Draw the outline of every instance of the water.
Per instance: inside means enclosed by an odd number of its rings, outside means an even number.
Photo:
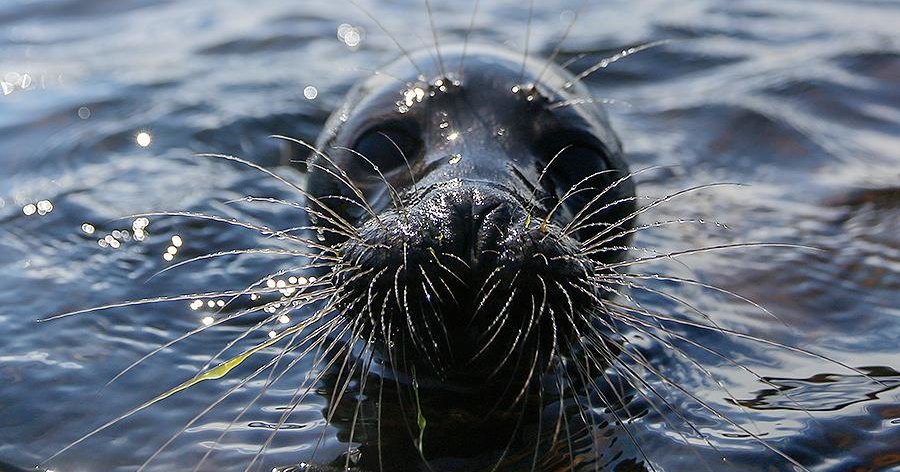
[[[283,206],[224,202],[250,195],[295,199],[290,189],[254,170],[194,153],[221,152],[242,156],[299,183],[304,177],[285,165],[303,152],[267,137],[276,133],[313,140],[329,112],[354,82],[398,54],[393,42],[359,10],[332,2],[216,1],[11,0],[0,6],[0,77],[5,83],[0,102],[0,153],[5,171],[0,176],[0,382],[0,460],[32,466],[99,425],[192,376],[215,352],[253,323],[220,326],[161,352],[104,388],[119,371],[177,335],[202,325],[219,307],[185,301],[128,307],[38,324],[35,319],[69,310],[146,297],[240,288],[291,262],[291,258],[227,257],[149,277],[175,262],[206,253],[236,248],[283,247],[282,243],[230,225],[151,216],[145,229],[126,216],[147,211],[180,210],[214,213],[280,228],[299,225],[301,213]],[[561,57],[577,72],[624,47],[661,38],[675,41],[614,64],[588,80],[595,96],[614,100],[609,109],[634,169],[655,165],[671,166],[639,183],[642,195],[659,195],[707,182],[741,182],[749,186],[713,188],[663,205],[642,219],[703,218],[706,224],[678,224],[640,235],[638,245],[668,250],[743,241],[777,241],[815,246],[823,250],[760,248],[702,254],[644,269],[697,278],[744,295],[776,314],[788,327],[735,298],[661,280],[650,282],[713,315],[720,326],[815,351],[867,372],[869,378],[823,360],[699,330],[680,330],[696,343],[715,348],[768,379],[768,384],[726,361],[684,344],[728,388],[729,396],[682,357],[644,339],[647,356],[672,379],[815,471],[900,470],[900,308],[900,35],[900,5],[890,1],[694,1],[590,2],[566,42]],[[255,367],[247,364],[222,381],[201,383],[85,441],[52,461],[56,471],[134,470],[174,433]],[[784,461],[695,403],[686,393],[669,388],[666,399],[708,436],[715,449],[697,439],[695,455],[662,416],[649,412],[631,425],[656,470],[698,468],[698,455],[719,470],[790,470]],[[203,470],[241,470],[265,439],[309,366],[300,366],[295,380],[266,392],[216,448]],[[326,397],[313,395],[294,413],[261,462],[270,467],[305,460],[321,436],[319,462],[329,462],[347,448],[322,418]],[[263,383],[260,379],[193,424],[150,465],[152,470],[186,470],[195,464]],[[494,1],[482,5],[471,37],[521,50],[528,20],[527,2]],[[364,3],[403,44],[414,47],[431,38],[422,2],[384,1]],[[529,47],[540,54],[552,51],[580,0],[536,4]],[[470,6],[433,1],[442,42],[462,39],[469,25]],[[640,301],[656,308],[676,311],[672,304],[646,294]],[[260,342],[276,325],[255,330],[246,342]],[[182,243],[166,261],[176,234]]]

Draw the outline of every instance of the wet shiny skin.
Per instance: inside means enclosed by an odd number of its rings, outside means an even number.
[[[109,378],[158,345],[198,325],[215,309],[192,310],[188,302],[124,309],[44,324],[32,322],[42,315],[119,300],[241,287],[273,269],[271,258],[226,259],[144,280],[169,263],[164,258],[175,234],[184,238],[174,261],[217,250],[277,245],[272,239],[220,225],[154,217],[145,240],[98,244],[115,230],[134,232],[133,220],[110,220],[141,211],[187,209],[250,218],[276,228],[296,226],[300,212],[279,206],[220,204],[249,194],[295,199],[290,190],[250,170],[190,156],[195,150],[236,153],[272,168],[287,162],[282,146],[265,136],[277,133],[312,139],[350,84],[396,54],[393,44],[361,14],[317,2],[301,7],[275,3],[217,2],[215,7],[193,3],[11,2],[0,7],[1,74],[12,84],[29,72],[32,85],[0,97],[0,150],[6,171],[0,177],[0,322],[5,334],[0,357],[0,459],[21,464],[35,463],[97,425],[193,375],[206,359],[246,327],[222,327],[160,354],[96,395]],[[663,8],[661,2],[619,2],[589,7],[567,42],[563,61],[583,52],[603,51],[573,63],[577,71],[624,47],[652,39],[673,38],[680,41],[612,65],[588,81],[594,95],[618,100],[609,110],[634,168],[672,164],[665,175],[640,182],[640,193],[653,196],[712,181],[741,181],[750,187],[722,188],[671,202],[642,217],[645,222],[702,217],[704,224],[680,224],[641,234],[635,244],[661,250],[740,241],[790,241],[824,248],[825,253],[769,249],[707,254],[643,270],[697,277],[752,298],[780,317],[790,329],[738,301],[694,288],[653,282],[711,314],[721,325],[816,351],[870,371],[884,386],[820,361],[691,329],[691,339],[724,352],[785,388],[817,421],[748,373],[706,353],[693,351],[746,407],[735,408],[720,389],[681,358],[646,340],[637,340],[660,369],[713,404],[742,419],[813,470],[891,469],[898,436],[897,342],[900,337],[897,174],[900,55],[891,41],[900,13],[889,3],[723,2],[697,0]],[[56,470],[132,470],[196,413],[240,378],[239,371],[224,381],[202,384],[127,421],[55,460]],[[289,386],[270,391],[225,440],[209,465],[227,470],[251,455],[294,392]],[[761,463],[783,470],[783,464],[674,391],[668,399],[707,432],[731,470],[758,470]],[[244,391],[198,423],[156,460],[154,471],[191,467],[255,391]],[[323,397],[310,397],[273,445],[264,463],[277,466],[305,459],[321,432]],[[652,411],[635,423],[635,432],[659,470],[684,470],[697,459]],[[481,11],[474,36],[483,42],[510,40],[522,48],[527,8],[499,2]],[[537,7],[531,50],[549,53],[565,26],[556,7]],[[394,32],[414,26],[422,37],[431,37],[418,2],[412,10],[395,4],[372,6]],[[470,13],[463,5],[441,5],[436,21],[443,32],[466,30]],[[355,53],[334,35],[340,22],[366,28]],[[318,458],[328,461],[347,448],[328,431]],[[645,293],[640,302],[666,311],[676,308]],[[702,455],[719,464],[718,454],[700,444]],[[303,97],[309,84],[319,91],[315,101]],[[39,214],[39,202],[52,201],[52,211]],[[142,131],[153,137],[144,148],[137,138]],[[277,171],[299,181],[303,177],[284,167]]]

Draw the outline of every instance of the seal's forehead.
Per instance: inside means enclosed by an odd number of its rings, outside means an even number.
[[[441,48],[440,55],[433,49],[424,49],[402,56],[373,77],[363,86],[370,91],[387,87],[396,88],[397,80],[409,84],[421,83],[430,84],[443,82],[468,89],[511,90],[515,86],[537,85],[550,99],[566,97],[570,95],[563,85],[572,78],[564,71],[557,67],[553,67],[544,59],[526,58],[523,54],[490,46],[471,45],[467,46],[458,45]]]

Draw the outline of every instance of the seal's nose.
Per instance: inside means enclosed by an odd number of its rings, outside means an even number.
[[[511,228],[524,227],[527,216],[525,202],[516,197],[512,192],[496,185],[474,181],[453,181],[442,186],[439,191],[429,192],[413,211],[423,214],[433,228],[437,228],[442,247],[466,259],[473,269],[492,263],[505,239],[509,237]]]

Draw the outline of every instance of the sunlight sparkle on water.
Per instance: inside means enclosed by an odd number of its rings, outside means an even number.
[[[145,131],[140,131],[136,136],[136,143],[141,147],[148,147],[152,141],[152,137],[149,133]]]
[[[361,28],[353,26],[345,23],[340,25],[337,30],[337,36],[349,49],[355,49],[359,47],[363,36],[364,30]]]

